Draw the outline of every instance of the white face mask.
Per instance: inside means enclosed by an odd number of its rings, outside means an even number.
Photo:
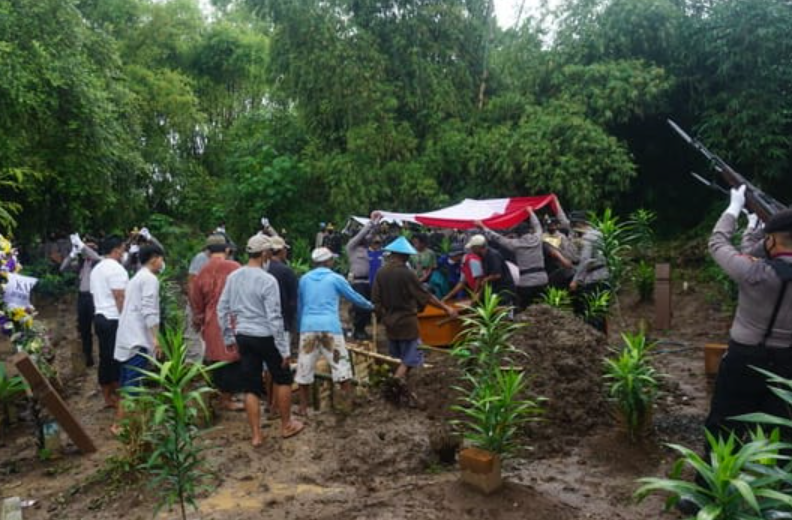
[[[160,274],[164,273],[166,268],[166,264],[165,261],[163,261],[159,270],[158,274]]]
[[[122,264],[126,264],[128,262],[129,258],[129,254],[128,252],[124,252],[122,256],[121,261]]]

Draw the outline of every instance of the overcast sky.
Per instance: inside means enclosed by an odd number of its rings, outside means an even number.
[[[523,9],[522,20],[531,15],[538,16],[540,7],[542,0],[494,0],[495,10],[497,19],[500,26],[505,28],[510,27],[516,23],[520,8],[524,3]],[[548,0],[548,4],[551,8],[558,5],[559,0]]]
[[[538,15],[542,0],[494,0],[495,9],[496,15],[499,25],[505,28],[510,27],[516,23],[521,4],[524,4],[522,17],[525,18],[532,15]],[[203,10],[207,13],[211,11],[210,0],[199,0]],[[559,0],[548,0],[548,4],[552,7],[558,4]]]

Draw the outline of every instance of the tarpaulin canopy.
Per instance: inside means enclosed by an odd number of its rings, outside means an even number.
[[[538,210],[549,205],[554,213],[558,213],[560,207],[556,195],[551,195],[480,200],[472,199],[466,199],[458,204],[427,213],[401,213],[382,211],[383,219],[412,222],[431,227],[463,229],[468,229],[474,227],[474,222],[480,220],[488,227],[494,229],[504,229],[512,227],[525,220],[528,216],[526,209]]]

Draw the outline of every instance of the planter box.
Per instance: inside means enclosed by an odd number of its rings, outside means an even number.
[[[459,455],[461,474],[461,480],[465,483],[485,494],[490,494],[496,491],[502,487],[501,462],[499,455],[483,450],[476,448],[468,448],[461,451]]]

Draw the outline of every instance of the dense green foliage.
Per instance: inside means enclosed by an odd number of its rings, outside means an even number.
[[[713,197],[686,175],[688,170],[705,168],[663,124],[668,115],[702,136],[709,146],[780,199],[791,190],[792,47],[792,6],[783,0],[566,0],[549,29],[538,12],[507,31],[494,25],[491,0],[213,0],[213,13],[201,12],[197,0],[0,0],[0,225],[26,236],[72,231],[113,231],[147,222],[155,212],[204,232],[224,221],[237,241],[252,231],[263,214],[295,235],[309,236],[318,222],[376,209],[423,210],[467,196],[481,197],[556,192],[568,206],[590,209],[648,206],[676,225],[697,222]]]

